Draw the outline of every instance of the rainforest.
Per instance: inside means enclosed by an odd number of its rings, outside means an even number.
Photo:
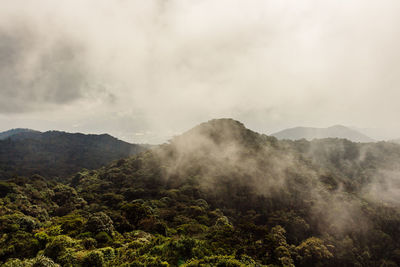
[[[9,267],[293,267],[400,267],[400,0],[346,0],[84,0],[0,0],[0,266]]]
[[[400,211],[399,184],[395,178],[400,169],[400,145],[388,142],[368,143],[354,143],[345,139],[327,139],[290,141],[255,133],[233,119],[217,119],[201,124],[164,144],[152,147],[133,156],[119,159],[99,169],[85,169],[57,180],[35,174],[29,177],[18,176],[0,182],[0,259],[4,266],[397,266],[400,261],[399,241]]]

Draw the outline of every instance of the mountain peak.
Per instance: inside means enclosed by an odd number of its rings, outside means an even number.
[[[206,138],[212,141],[217,144],[224,143],[235,142],[243,140],[248,135],[258,136],[258,134],[246,128],[243,123],[233,119],[229,118],[223,118],[219,119],[213,119],[198,125],[179,136],[175,137],[172,141],[175,142],[179,142],[183,140],[191,140],[195,141]]]
[[[190,130],[188,131],[197,131],[212,132],[216,132],[223,133],[227,131],[246,131],[247,129],[244,125],[244,124],[236,120],[229,118],[223,118],[219,119],[213,119],[206,122],[200,124],[196,126]]]
[[[201,155],[207,157],[213,154],[221,154],[232,155],[240,151],[252,150],[253,149],[257,150],[262,143],[266,141],[263,136],[246,128],[241,122],[227,118],[221,119],[214,119],[200,124],[182,134],[175,137],[170,141],[170,148],[179,154],[186,155]]]

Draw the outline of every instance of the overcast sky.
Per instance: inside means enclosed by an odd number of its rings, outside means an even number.
[[[400,136],[400,1],[334,0],[294,1],[242,0],[125,0],[67,0],[63,1],[45,0],[32,1],[20,0],[0,1],[0,131],[18,127],[46,130],[54,129],[72,132],[109,133],[127,141],[157,143],[212,118],[230,117],[242,121],[248,128],[268,134],[288,127],[301,126],[325,127],[336,124],[365,128],[385,129],[389,137]]]

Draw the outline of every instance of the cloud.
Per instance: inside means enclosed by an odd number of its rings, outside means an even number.
[[[398,112],[399,63],[397,50],[400,40],[398,13],[400,6],[397,1],[389,0],[382,2],[356,0],[352,1],[252,1],[228,0],[216,1],[207,0],[193,1],[172,0],[128,1],[57,1],[43,0],[39,4],[16,0],[0,5],[0,68],[1,86],[0,113],[7,114],[37,112],[37,117],[45,117],[49,109],[68,125],[79,123],[65,119],[76,111],[90,107],[92,116],[84,115],[87,121],[101,121],[105,114],[124,114],[139,119],[132,122],[134,128],[145,128],[163,135],[169,131],[182,131],[210,118],[235,116],[256,130],[269,133],[299,125],[321,127],[337,124],[352,125],[362,127],[389,127],[400,129],[400,124],[395,123]],[[79,118],[80,130],[91,130]]]
[[[2,97],[0,99],[0,112],[10,113],[15,112],[27,112],[33,109],[45,109],[52,105],[69,103],[82,97],[87,84],[86,75],[87,71],[85,66],[86,62],[82,61],[84,50],[75,40],[70,39],[66,36],[55,37],[50,40],[42,33],[31,26],[21,23],[8,28],[0,28],[0,77],[1,81],[0,92]]]

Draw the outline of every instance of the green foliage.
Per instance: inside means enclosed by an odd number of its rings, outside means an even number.
[[[248,259],[246,262],[242,262],[238,260],[231,256],[213,256],[209,257],[205,257],[204,259],[194,259],[189,261],[183,265],[181,266],[188,267],[215,267],[213,266],[220,267],[238,267],[253,266],[257,266],[255,262],[251,260],[249,263]]]
[[[105,247],[98,250],[103,254],[103,255],[105,262],[111,261],[116,255],[116,254],[115,250],[111,247]]]
[[[91,215],[88,220],[86,224],[86,230],[96,234],[102,232],[107,233],[105,234],[111,235],[114,229],[113,222],[110,217],[103,212],[99,212]]]
[[[146,256],[144,257],[142,257],[136,260],[135,260],[128,265],[130,267],[145,267],[149,266],[160,267],[166,267],[171,266],[167,263],[169,262],[162,261],[160,258],[156,257],[152,257]]]
[[[23,231],[30,232],[38,227],[38,223],[34,218],[20,214],[12,214],[8,215],[5,215],[0,217],[0,227],[1,231],[8,232],[13,232],[19,230]]]
[[[60,265],[55,263],[50,259],[44,256],[40,255],[32,259],[27,259],[23,260],[17,259],[13,259],[9,260],[4,264],[1,266],[10,267],[60,267]]]
[[[33,259],[32,263],[32,267],[58,267],[61,265],[54,263],[51,259],[46,257],[42,255],[40,255]]]
[[[304,241],[298,246],[296,248],[300,258],[300,262],[304,265],[309,265],[309,266],[313,265],[315,266],[317,264],[333,257],[333,255],[327,248],[324,244],[324,243],[321,239],[314,237],[310,237]]]
[[[62,233],[70,236],[74,236],[80,233],[82,230],[86,220],[81,216],[77,214],[72,213],[67,215],[60,218],[59,218],[57,223],[61,225],[61,229]]]
[[[127,203],[120,208],[124,212],[125,216],[132,225],[136,225],[143,219],[144,219],[152,214],[149,208],[142,205],[143,204],[137,203]]]
[[[0,197],[2,198],[6,196],[11,193],[15,193],[15,184],[7,182],[1,181],[0,182]]]
[[[103,244],[108,244],[112,242],[112,238],[105,232],[100,232],[96,234],[95,239],[96,239],[98,243]]]
[[[1,179],[12,178],[18,175],[24,176],[28,176],[39,173],[45,177],[49,177],[65,176],[73,174],[84,168],[93,169],[98,168],[115,160],[133,155],[148,148],[147,146],[131,144],[122,141],[108,135],[94,135],[74,134],[62,132],[53,131],[49,132],[28,134],[22,137],[18,135],[6,140],[0,140],[0,166],[6,166],[0,170]],[[79,181],[78,177],[75,182]]]
[[[102,253],[99,251],[91,251],[83,258],[82,265],[84,267],[103,267],[104,265],[104,258],[103,253]]]
[[[395,177],[400,169],[400,146],[386,143],[370,144],[358,144],[338,139],[307,141],[281,141],[249,131],[234,121],[226,120],[223,127],[216,122],[202,126],[151,150],[134,157],[116,161],[110,165],[94,171],[84,170],[59,182],[36,175],[29,178],[18,177],[10,181],[0,182],[0,262],[6,266],[111,266],[354,266],[391,266],[400,265],[399,239],[400,209],[397,203],[386,198],[389,194],[372,194],[381,186],[389,192],[398,185],[395,179],[385,185],[388,174]],[[374,178],[380,181],[373,184]]]
[[[85,249],[92,249],[96,247],[97,245],[97,240],[93,238],[87,237],[89,238],[84,238],[82,241],[82,245],[83,245]]]
[[[205,233],[207,232],[208,228],[207,226],[197,223],[192,223],[190,224],[186,224],[180,225],[177,229],[178,233],[186,235],[191,235],[189,236]]]
[[[62,235],[58,236],[56,236],[46,247],[44,251],[44,255],[51,258],[56,261],[61,260],[59,259],[64,257],[64,258],[69,254],[67,250],[67,249],[75,246],[76,244],[73,239],[68,236]]]
[[[34,236],[39,242],[41,248],[44,248],[47,243],[49,242],[50,238],[45,232],[42,231],[37,233]]]

